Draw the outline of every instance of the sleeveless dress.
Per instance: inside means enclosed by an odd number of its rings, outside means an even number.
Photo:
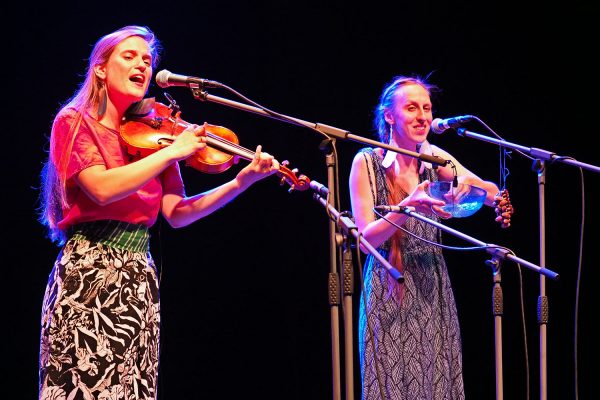
[[[462,372],[462,354],[459,324],[455,302],[446,265],[440,248],[420,240],[408,234],[404,234],[401,242],[404,284],[401,304],[390,292],[387,270],[370,254],[366,257],[364,273],[365,293],[360,299],[359,320],[359,350],[363,400],[380,400],[382,392],[385,400],[464,400],[464,392]],[[369,168],[371,189],[376,205],[386,205],[388,195],[382,158],[371,149],[361,149]],[[441,230],[430,224],[409,216],[403,227],[417,236],[433,242],[440,242]],[[426,167],[419,176],[420,183],[424,180],[437,181],[437,171]],[[390,243],[389,239],[376,250],[388,260]],[[371,335],[367,321],[373,330]]]

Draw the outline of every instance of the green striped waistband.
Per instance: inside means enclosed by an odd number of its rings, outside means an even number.
[[[86,239],[92,241],[134,252],[148,252],[150,235],[148,231],[148,227],[142,224],[133,224],[121,221],[111,220],[101,220],[78,224],[72,227],[70,231],[70,238],[75,239]]]

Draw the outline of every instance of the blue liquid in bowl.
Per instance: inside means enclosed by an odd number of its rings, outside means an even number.
[[[442,207],[443,210],[452,214],[452,216],[458,218],[471,216],[480,209],[483,205],[487,195],[485,190],[475,186],[464,184],[460,184],[456,187],[452,187],[452,182],[439,181],[430,183],[429,188],[429,195],[437,199],[445,201],[446,205]]]

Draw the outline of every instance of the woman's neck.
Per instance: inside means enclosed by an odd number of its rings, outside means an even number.
[[[107,128],[115,130],[119,130],[121,121],[123,116],[117,110],[114,106],[109,105],[107,108],[105,114],[98,118],[98,122]]]
[[[397,154],[396,159],[396,163],[399,169],[402,170],[409,170],[413,169],[416,170],[418,165],[418,160],[414,157],[409,155]]]

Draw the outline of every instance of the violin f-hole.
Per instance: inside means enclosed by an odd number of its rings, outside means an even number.
[[[166,138],[162,137],[164,138],[160,138],[157,140],[157,144],[163,147],[165,147],[172,144],[175,141],[172,139]]]

